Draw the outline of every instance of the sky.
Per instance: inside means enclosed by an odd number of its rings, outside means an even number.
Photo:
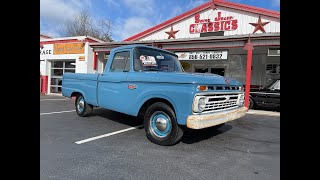
[[[154,26],[174,17],[196,7],[209,1],[210,0],[40,0],[40,33],[56,38],[60,37],[64,37],[63,26],[66,22],[71,21],[76,14],[84,10],[88,11],[91,16],[96,19],[106,19],[111,21],[112,25],[112,39],[115,41],[121,41],[127,38]],[[273,10],[280,11],[280,0],[227,0],[229,1],[263,8]]]

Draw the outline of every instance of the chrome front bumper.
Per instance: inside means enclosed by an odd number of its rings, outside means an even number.
[[[246,113],[247,112],[247,108],[246,107],[243,107],[232,110],[214,113],[198,115],[191,115],[187,117],[186,124],[188,128],[195,129],[200,129],[210,127],[224,123],[230,121],[243,117]]]

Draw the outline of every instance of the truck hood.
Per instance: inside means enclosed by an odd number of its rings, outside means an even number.
[[[238,81],[230,78],[226,78],[222,76],[214,74],[202,73],[189,73],[159,72],[143,72],[139,73],[135,73],[133,77],[132,75],[129,79],[134,81],[143,79],[143,81],[151,82],[166,83],[177,83],[192,84],[213,85],[211,84],[228,85],[243,85]],[[231,80],[228,84],[225,79]]]

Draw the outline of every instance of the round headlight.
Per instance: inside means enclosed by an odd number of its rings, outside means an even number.
[[[243,106],[244,102],[244,94],[240,94],[239,97],[239,105],[242,106]]]
[[[205,98],[200,98],[198,102],[198,110],[201,112],[204,110],[206,102],[205,104]]]

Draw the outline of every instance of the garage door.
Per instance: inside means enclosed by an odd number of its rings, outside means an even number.
[[[50,81],[51,79],[50,88],[50,93],[61,93],[62,81],[62,75],[67,72],[68,73],[75,73],[75,60],[68,60],[66,61],[52,61],[51,64],[51,74]]]

